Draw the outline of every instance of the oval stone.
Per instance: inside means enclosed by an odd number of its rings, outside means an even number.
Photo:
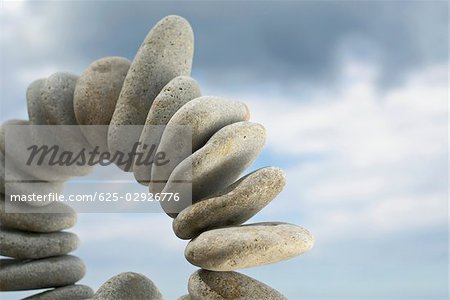
[[[72,74],[59,72],[53,74],[47,78],[41,90],[41,99],[48,126],[49,125],[76,125],[77,123],[73,107],[73,96],[78,76]]]
[[[35,289],[64,286],[73,284],[79,280],[85,275],[86,269],[82,260],[77,257],[69,255],[47,258],[36,260],[28,260],[24,261],[11,259],[4,259],[0,260],[0,291],[13,291]]]
[[[198,270],[190,276],[188,283],[188,288],[190,296],[192,300],[201,300],[205,299],[212,300],[237,299],[248,299],[271,300],[287,300],[282,294],[265,284],[246,275],[235,272],[217,272],[205,270]]]
[[[0,194],[0,224],[7,227],[32,232],[53,232],[67,229],[75,225],[77,218],[76,212],[69,206],[64,203],[59,202],[55,202],[43,207],[35,207],[19,202],[11,202],[5,203],[5,196]]]
[[[194,239],[190,241],[185,250],[185,257],[192,264],[201,268],[214,271],[229,271],[263,265],[274,263],[300,255],[306,252],[312,248],[314,241],[312,235],[305,229],[295,225],[284,223],[272,223],[266,222],[211,230],[204,232]]]
[[[76,84],[74,94],[74,110],[76,119],[80,125],[109,125],[126,75],[130,66],[130,61],[122,57],[107,57],[94,61],[81,75]]]
[[[148,153],[151,155],[149,159],[153,159],[161,139],[165,126],[176,112],[185,104],[191,100],[201,96],[200,88],[197,82],[192,78],[185,76],[178,76],[170,81],[157,96],[154,101],[147,116],[144,127],[141,134],[139,142],[138,152],[143,153],[143,157],[147,157]],[[148,185],[151,178],[151,164],[135,164],[133,168],[135,179],[144,185]],[[156,149],[153,153],[149,152],[153,145]]]
[[[178,164],[201,147],[218,131],[228,125],[249,119],[249,112],[247,106],[243,103],[235,101],[229,101],[218,97],[204,96],[190,101],[174,114],[167,125],[162,136],[160,144],[157,151],[165,154],[169,161],[167,164],[161,165],[154,164],[152,170],[150,187],[152,192],[156,193],[161,192],[170,175]]]
[[[189,296],[191,295],[184,295],[180,297],[179,296],[178,300],[190,300],[193,299]]]
[[[24,300],[59,300],[63,299],[78,300],[88,299],[92,297],[94,293],[92,289],[88,286],[84,285],[70,285],[61,287],[46,291],[24,298]]]
[[[200,88],[196,80],[187,76],[178,76],[171,80],[160,92],[153,102],[146,119],[145,125],[166,125],[172,117],[182,106],[188,102],[201,96]]]
[[[181,75],[190,76],[194,47],[194,40],[192,28],[184,18],[177,16],[167,16],[158,22],[152,29],[144,40],[131,64],[130,69],[126,77],[113,115],[108,133],[108,145],[111,151],[117,151],[128,152],[139,139],[141,132],[133,134],[124,134],[127,130],[119,125],[143,125],[154,99],[165,85],[174,78]],[[131,148],[122,149],[127,146]]]
[[[162,193],[175,193],[179,195],[179,201],[159,201],[165,212],[174,217],[185,208],[207,197],[214,195],[224,189],[237,179],[240,175],[256,158],[264,145],[265,139],[265,130],[263,126],[259,124],[245,121],[236,123],[226,126],[213,135],[206,145],[184,160],[174,169]]]
[[[20,259],[36,259],[66,254],[77,249],[79,242],[78,236],[70,232],[36,233],[24,232],[3,227],[0,227],[0,254],[4,256]]]
[[[30,124],[35,125],[47,125],[46,120],[45,111],[44,113],[43,106],[41,100],[41,93],[46,79],[39,79],[34,81],[28,86],[26,94],[27,102],[27,107]]]
[[[281,192],[285,184],[285,174],[281,169],[274,167],[267,167],[255,171],[238,180],[226,189],[218,194],[214,196],[196,203],[183,210],[173,221],[173,229],[176,235],[182,239],[191,239],[203,232],[212,229],[227,226],[241,224],[248,220],[261,210]]]
[[[77,121],[79,125],[109,125],[126,75],[130,66],[130,60],[120,57],[106,57],[93,62],[81,75],[77,81],[74,93],[74,110]],[[81,126],[80,128],[88,141],[93,145],[99,146],[102,151],[107,151],[107,126]]]
[[[131,272],[124,272],[113,277],[103,284],[94,295],[93,299],[98,300],[112,300],[135,299],[143,299],[162,300],[163,297],[159,290],[152,281],[142,274]]]
[[[75,87],[79,76],[67,73],[58,72],[47,78],[42,89],[41,98],[48,125],[78,125],[74,109],[74,95]],[[48,134],[46,134],[44,144],[51,146],[55,144],[61,147],[59,156],[63,150],[73,153],[75,157],[81,150],[90,151],[91,149],[90,145],[83,135],[79,126],[61,126],[57,128],[48,128]],[[93,168],[86,164],[81,165],[73,164],[69,167],[67,166],[63,167],[74,176],[83,176],[89,173]],[[35,138],[41,141],[41,136]]]

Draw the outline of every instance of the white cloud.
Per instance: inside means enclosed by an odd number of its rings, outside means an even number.
[[[23,86],[27,86],[33,81],[41,78],[45,78],[58,71],[58,70],[57,66],[53,65],[42,65],[44,66],[31,67],[27,68],[19,69],[15,71],[15,76]]]
[[[308,217],[298,222],[307,223],[318,237],[325,240],[375,234],[391,234],[420,228],[424,229],[446,224],[447,218],[447,126],[448,122],[447,107],[447,65],[434,66],[409,75],[403,84],[386,91],[377,90],[378,71],[375,64],[348,59],[342,63],[341,83],[337,89],[325,87],[317,92],[308,92],[309,99],[295,99],[294,95],[271,97],[269,93],[265,100],[261,99],[261,92],[236,95],[249,105],[253,120],[262,123],[267,129],[267,148],[272,154],[290,157],[293,161],[287,172],[287,189],[270,209],[281,216],[289,212],[297,212]],[[299,164],[298,159],[311,156],[315,157]]]
[[[441,138],[445,129],[447,102],[447,88],[442,79],[447,71],[446,66],[440,66],[413,76],[405,85],[387,92],[380,92],[375,89],[376,76],[371,72],[364,71],[364,66],[349,66],[345,69],[350,73],[349,77],[355,77],[360,80],[350,79],[336,91],[332,91],[325,95],[321,91],[320,96],[301,101],[291,98],[261,100],[259,96],[248,95],[253,120],[263,123],[268,130],[268,146],[277,153],[298,155],[307,153],[320,154],[329,154],[338,153],[350,156],[353,161],[367,164],[394,161],[414,155],[441,152],[443,141],[435,140],[436,137]],[[429,78],[440,77],[439,84],[429,84]],[[422,145],[420,149],[410,150],[418,144]],[[344,79],[347,73],[343,72]],[[355,71],[361,75],[356,76]]]
[[[446,219],[448,213],[444,210],[443,195],[439,194],[429,194],[425,196],[390,198],[383,198],[371,202],[359,209],[350,210],[348,207],[336,208],[332,210],[316,211],[317,215],[315,217],[322,221],[313,225],[316,238],[321,242],[328,242],[337,239],[358,238],[371,238],[380,237],[404,233],[406,231],[415,231],[441,225]]]
[[[26,1],[2,1],[0,14],[1,18],[0,24],[2,25],[2,34],[0,40],[6,50],[6,55],[23,51],[25,49],[34,52],[44,51],[51,47],[51,43],[52,39],[48,24],[46,23],[46,19],[43,15],[34,13],[32,9],[29,5],[26,5]]]

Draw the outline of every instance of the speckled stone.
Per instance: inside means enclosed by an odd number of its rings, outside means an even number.
[[[41,100],[41,93],[46,79],[39,79],[34,81],[28,86],[26,94],[27,102],[27,107],[30,124],[35,125],[47,125],[46,121],[45,112],[44,112]]]
[[[82,73],[77,82],[74,93],[74,108],[76,119],[80,125],[109,125],[126,75],[130,66],[130,61],[122,57],[105,57],[94,62]]]
[[[180,201],[161,201],[160,203],[165,212],[174,217],[185,208],[200,200],[213,195],[223,190],[236,180],[240,175],[256,158],[260,152],[265,142],[265,130],[262,125],[255,123],[245,121],[232,124],[224,127],[212,136],[210,140],[201,148],[189,157],[182,161],[173,171],[163,191],[165,193],[178,193]],[[192,184],[179,184],[183,181],[188,181],[192,178]],[[192,194],[192,204],[190,200]]]
[[[138,152],[147,154],[151,145],[155,145],[156,149],[158,147],[164,128],[172,117],[183,105],[192,100],[201,96],[200,88],[197,82],[192,78],[185,76],[178,76],[169,82],[162,90],[155,99],[147,116],[146,122],[140,137],[140,145],[138,149]],[[133,169],[136,180],[144,185],[148,185],[151,178],[151,165],[134,165]],[[146,149],[143,149],[144,145],[148,145]],[[154,157],[155,151],[153,153],[152,159]]]
[[[60,300],[65,299],[76,300],[80,300],[87,299],[92,297],[94,293],[92,289],[85,285],[69,285],[67,286],[61,287],[54,289],[46,291],[24,298],[24,300]]]
[[[203,232],[212,229],[227,226],[241,224],[248,220],[257,213],[278,195],[282,190],[285,184],[285,174],[281,169],[274,167],[267,167],[255,171],[247,175],[231,185],[227,189],[212,197],[198,202],[193,205],[186,208],[173,220],[173,229],[176,235],[182,239],[191,239]]]
[[[86,269],[84,263],[77,257],[69,255],[47,258],[36,260],[27,260],[23,261],[11,259],[0,259],[0,291],[12,291],[56,287],[70,285],[78,281],[85,275]]]
[[[79,242],[78,236],[70,232],[36,233],[24,232],[3,227],[0,227],[0,255],[21,259],[37,259],[66,254],[77,249]]]
[[[249,119],[249,112],[247,106],[243,103],[235,101],[229,101],[218,97],[204,96],[190,101],[174,114],[167,125],[162,136],[160,144],[158,148],[158,152],[165,153],[170,163],[161,166],[153,165],[152,170],[150,187],[152,192],[156,193],[161,192],[172,171],[187,157],[203,146],[217,131],[228,125]],[[184,126],[191,130],[188,133],[179,126]],[[190,139],[187,134],[192,134]]]
[[[312,235],[305,229],[295,225],[284,223],[267,222],[215,229],[204,232],[190,242],[185,249],[185,257],[192,264],[201,268],[214,271],[229,271],[274,263],[300,255],[311,249],[314,243]]]
[[[4,154],[5,152],[5,126],[9,120],[1,124],[0,129],[0,152]]]
[[[237,299],[248,300],[252,300],[256,299],[261,300],[286,300],[286,298],[279,292],[267,285],[257,280],[240,273],[234,272],[216,272],[205,270],[198,270],[189,277],[188,287],[190,299],[195,300],[201,300],[205,299],[212,300]]]
[[[53,232],[67,229],[75,225],[77,218],[76,212],[69,206],[60,202],[54,202],[44,207],[33,207],[21,202],[8,202],[5,211],[5,196],[0,194],[0,224],[7,227],[32,232]]]
[[[41,90],[41,100],[48,125],[76,125],[77,123],[73,107],[73,95],[78,76],[72,74],[59,72],[53,74],[47,78]]]
[[[153,102],[146,119],[145,125],[166,125],[172,117],[182,106],[188,102],[201,96],[200,88],[196,80],[187,76],[178,76],[171,80],[160,92]]]
[[[2,152],[0,152],[0,192],[1,194],[5,194],[5,158]]]
[[[206,299],[211,300],[222,300],[226,299],[239,300],[255,299],[262,300],[286,300],[287,298],[277,291],[263,283],[245,275],[235,272],[216,272],[204,270],[198,270],[190,276],[188,283],[188,288],[191,300],[202,300]]]
[[[131,272],[124,272],[113,277],[103,284],[95,294],[93,299],[98,300],[112,300],[135,299],[143,299],[162,300],[163,297],[159,290],[152,281],[142,274]]]
[[[67,73],[58,72],[48,77],[45,82],[41,94],[41,100],[47,121],[48,125],[78,125],[75,114],[74,107],[74,95],[75,87],[79,76]],[[62,150],[77,153],[84,148],[89,152],[91,149],[90,145],[82,133],[79,127],[75,126],[65,126],[59,128],[46,136],[45,144],[49,145],[55,141],[61,146]],[[86,164],[81,166],[77,165],[65,166],[63,169],[73,176],[83,176],[89,173],[93,168]]]
[[[126,75],[130,66],[130,60],[120,57],[105,57],[94,62],[84,71],[77,81],[74,93],[74,110],[77,122],[81,125],[109,125]],[[107,151],[107,127],[99,126],[95,127],[89,126],[81,126],[80,128],[88,141],[93,145],[98,145],[102,151]]]
[[[193,31],[190,25],[184,18],[177,16],[167,16],[158,22],[148,34],[131,64],[130,69],[126,77],[113,115],[108,133],[108,145],[111,151],[122,150],[124,145],[132,145],[139,140],[141,132],[136,132],[136,135],[124,134],[124,129],[119,125],[143,125],[153,101],[164,86],[175,77],[183,75],[190,76],[193,57],[194,45]]]

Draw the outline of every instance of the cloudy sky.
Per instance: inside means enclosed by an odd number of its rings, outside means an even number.
[[[27,85],[33,80],[60,71],[80,73],[93,61],[105,56],[122,56],[132,59],[146,34],[157,21],[168,14],[179,14],[191,22],[196,38],[193,77],[200,82],[204,94],[221,96],[244,101],[249,105],[253,120],[264,124],[268,134],[265,151],[250,169],[276,164],[287,171],[287,189],[250,222],[273,220],[292,222],[309,228],[316,237],[316,247],[307,255],[277,264],[242,271],[274,287],[291,299],[409,299],[416,297],[427,299],[447,299],[448,235],[447,214],[448,175],[447,134],[449,4],[445,1],[313,2],[282,1],[218,2],[127,2],[72,2],[1,2],[1,120],[27,117],[25,95]],[[78,224],[73,230],[81,236],[82,244],[76,254],[85,260],[89,270],[82,282],[96,288],[110,277],[124,271],[138,271],[150,277],[169,300],[186,293],[187,277],[195,270],[183,257],[185,242],[177,240],[171,230],[171,220],[162,213],[150,214],[80,214]],[[29,293],[9,293],[1,295],[7,300]],[[111,167],[111,173],[120,172],[117,168]]]

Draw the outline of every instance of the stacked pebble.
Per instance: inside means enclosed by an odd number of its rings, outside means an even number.
[[[76,214],[74,210],[65,204],[56,202],[40,207],[33,207],[25,203],[11,203],[14,213],[5,212],[5,196],[1,194],[0,217],[1,222],[0,233],[0,254],[12,259],[0,259],[0,291],[12,291],[54,288],[30,297],[26,299],[85,299],[91,297],[94,291],[88,286],[74,284],[85,275],[86,269],[82,260],[77,257],[67,254],[78,247],[79,239],[75,234],[61,230],[71,228],[76,222]]]
[[[108,130],[91,132],[80,127],[80,140],[102,145],[105,149],[127,151],[123,145],[132,145],[137,141],[158,145],[158,152],[169,152],[175,143],[182,141],[180,133],[169,129],[181,124],[192,128],[192,155],[180,153],[163,168],[156,165],[152,167],[136,165],[132,168],[120,167],[126,171],[132,171],[140,184],[149,185],[150,192],[183,192],[176,184],[192,167],[192,201],[166,202],[161,202],[162,209],[173,218],[173,230],[179,238],[189,240],[184,256],[191,264],[202,268],[190,276],[188,284],[189,294],[179,299],[286,299],[280,293],[260,282],[233,271],[240,269],[273,263],[299,255],[309,250],[313,244],[313,237],[306,229],[292,224],[273,222],[241,225],[262,209],[281,192],[285,184],[285,174],[277,167],[268,167],[257,170],[239,179],[240,175],[257,157],[265,142],[265,130],[263,126],[249,121],[249,110],[245,104],[216,97],[202,96],[197,82],[189,77],[192,65],[194,42],[192,28],[186,20],[177,16],[168,16],[160,21],[149,33],[132,62],[120,57],[107,57],[92,63],[80,77],[59,72],[44,80],[37,80],[29,86],[27,96],[30,124],[85,125],[109,125]],[[65,254],[74,249],[78,241],[74,235],[63,233],[31,234],[2,229],[2,248],[9,242],[12,246],[0,254],[23,259],[41,259],[18,264],[9,260],[2,262],[1,279],[10,277],[9,285],[1,281],[1,290],[24,289],[72,284],[84,275],[84,265],[73,256],[45,257]],[[138,273],[122,273],[108,280],[94,295],[92,299],[162,299],[161,293],[149,279]],[[49,228],[40,229],[33,222],[39,215],[21,215],[16,217],[2,212],[0,219],[3,226],[27,231],[52,232],[67,228],[74,224],[61,226],[60,215],[54,215],[54,220],[45,219],[45,224],[60,224]],[[82,293],[79,285],[52,290],[55,299],[74,298]],[[150,126],[144,127],[140,135],[125,134],[121,125],[167,125],[166,130],[161,132]],[[53,239],[67,243],[56,251],[51,246],[37,252],[38,246],[28,251],[26,246],[46,244]],[[59,276],[58,270],[50,270],[49,261],[57,261],[66,267],[64,276]],[[73,175],[84,175],[90,170],[76,169]],[[27,278],[37,278],[46,282],[29,286],[34,281]],[[55,282],[75,273],[68,282]],[[39,209],[48,209],[61,203],[55,203]],[[22,241],[21,246],[14,246],[17,241]],[[68,213],[74,218],[75,212]]]
[[[49,289],[41,293],[31,296],[25,299],[84,299],[92,297],[94,291],[88,286],[76,284],[86,274],[86,267],[80,258],[68,254],[78,248],[79,242],[79,237],[71,232],[62,231],[75,225],[77,218],[76,212],[68,205],[58,202],[22,202],[8,201],[9,197],[4,194],[30,194],[34,191],[38,194],[55,193],[61,191],[63,185],[61,181],[71,177],[89,173],[90,167],[54,168],[47,165],[35,169],[29,168],[24,170],[14,163],[17,158],[22,156],[17,154],[23,147],[24,139],[8,140],[9,151],[5,152],[5,131],[2,125],[0,145],[2,175],[0,184],[1,188],[0,211],[0,255],[11,258],[0,259],[0,291],[14,291],[38,289]],[[7,121],[4,125],[23,125],[27,129],[32,128],[25,125],[39,125],[58,124],[71,125],[76,124],[69,111],[59,111],[58,105],[67,108],[63,103],[72,103],[76,77],[72,75],[57,73],[44,80],[37,80],[30,85],[27,91],[27,99],[30,117],[30,121],[14,120]],[[26,184],[20,184],[31,178],[42,180],[42,183]],[[9,188],[5,188],[5,178],[18,180],[19,184],[13,185],[6,181]],[[49,111],[51,106],[56,111]],[[5,165],[5,158],[9,160]]]

